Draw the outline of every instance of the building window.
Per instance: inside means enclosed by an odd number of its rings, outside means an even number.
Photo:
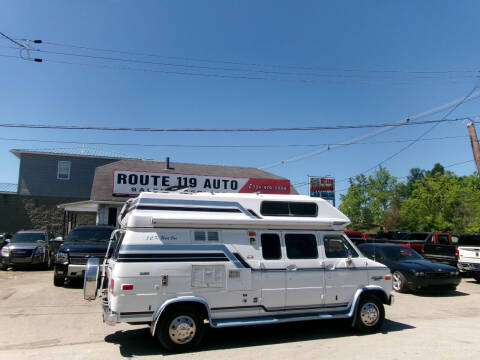
[[[71,162],[69,161],[58,161],[58,165],[57,178],[59,180],[70,180],[70,176]]]

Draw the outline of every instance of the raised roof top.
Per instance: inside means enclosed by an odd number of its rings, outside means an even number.
[[[344,229],[350,222],[346,216],[328,202],[322,199],[301,195],[284,195],[229,193],[217,193],[143,192],[135,199],[129,200],[120,214],[122,227],[172,227],[195,228],[266,228],[285,229],[340,230]]]

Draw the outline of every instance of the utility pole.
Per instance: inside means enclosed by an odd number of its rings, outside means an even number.
[[[470,121],[467,125],[467,128],[468,132],[471,142],[472,150],[477,168],[477,175],[479,175],[480,177],[480,149],[474,123]]]

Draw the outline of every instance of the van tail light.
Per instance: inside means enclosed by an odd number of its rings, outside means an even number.
[[[457,247],[455,247],[455,256],[458,260],[459,256],[459,251]]]
[[[122,290],[132,290],[134,289],[134,285],[130,284],[122,284]]]
[[[112,277],[110,280],[110,288],[109,286],[110,292],[114,293],[113,292],[114,288],[114,280]]]

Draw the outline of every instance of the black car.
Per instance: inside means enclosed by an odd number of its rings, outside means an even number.
[[[392,273],[394,291],[403,292],[408,292],[409,290],[432,289],[436,288],[441,289],[455,290],[461,280],[461,276],[457,268],[444,264],[434,263],[425,259],[414,250],[410,248],[403,246],[391,244],[361,244],[357,247],[365,256],[381,263],[389,267]]]
[[[62,238],[54,238],[53,234],[49,232],[41,230],[24,230],[16,233],[10,241],[1,248],[1,269],[4,270],[9,267],[34,265],[39,266],[43,266],[49,269],[52,265],[54,256],[62,241]]]
[[[63,286],[66,279],[71,279],[83,277],[86,264],[89,257],[104,258],[107,250],[110,237],[115,227],[107,226],[78,226],[70,232],[66,239],[64,244],[59,248],[54,260],[54,286]]]

